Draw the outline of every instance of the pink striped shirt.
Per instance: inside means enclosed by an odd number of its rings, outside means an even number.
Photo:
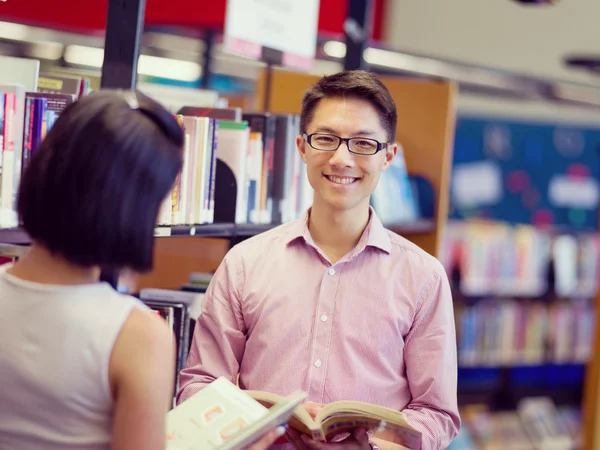
[[[333,266],[311,238],[305,217],[256,236],[232,248],[216,272],[204,298],[186,368],[182,372],[178,402],[182,402],[219,376],[225,376],[234,382],[238,373],[240,388],[262,390],[287,395],[298,388],[308,392],[310,402],[326,403],[347,399],[369,402],[404,411],[410,423],[423,433],[423,450],[445,449],[458,432],[460,421],[457,405],[457,365],[455,327],[451,294],[447,277],[441,263],[411,242],[385,229],[371,208],[371,218],[356,247]]]

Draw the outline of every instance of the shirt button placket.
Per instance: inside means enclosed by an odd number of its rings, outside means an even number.
[[[313,367],[310,384],[310,397],[318,401],[321,399],[324,391],[325,369],[328,356],[330,350],[331,322],[330,318],[328,314],[334,309],[335,301],[335,296],[339,279],[339,269],[330,266],[325,272],[320,293],[321,297],[318,302],[317,319],[315,330],[314,358],[312,362]]]

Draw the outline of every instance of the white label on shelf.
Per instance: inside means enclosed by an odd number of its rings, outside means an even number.
[[[155,237],[167,237],[171,236],[171,228],[169,227],[158,227],[156,228],[155,229]]]
[[[318,17],[319,13],[319,0],[228,0],[225,23],[224,50],[258,59],[262,52],[262,47],[267,47],[284,52],[283,64],[300,69],[309,69],[316,52]]]

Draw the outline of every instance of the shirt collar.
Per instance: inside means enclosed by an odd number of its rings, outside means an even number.
[[[373,208],[369,205],[370,217],[367,226],[357,246],[358,251],[367,246],[379,248],[387,253],[391,253],[391,242],[387,231],[384,227]],[[314,244],[308,228],[308,221],[310,212],[310,208],[305,212],[301,218],[290,224],[289,232],[286,240],[286,244],[290,244],[300,238],[304,238],[305,242]]]

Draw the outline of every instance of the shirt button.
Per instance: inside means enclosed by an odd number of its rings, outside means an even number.
[[[321,319],[322,322],[326,322],[328,318],[329,317],[325,314],[323,314],[320,319]]]
[[[315,365],[317,368],[321,367],[322,363],[323,362],[319,359],[315,361]]]
[[[330,268],[328,272],[329,272],[330,275],[334,275],[335,274],[335,270],[334,268]]]

